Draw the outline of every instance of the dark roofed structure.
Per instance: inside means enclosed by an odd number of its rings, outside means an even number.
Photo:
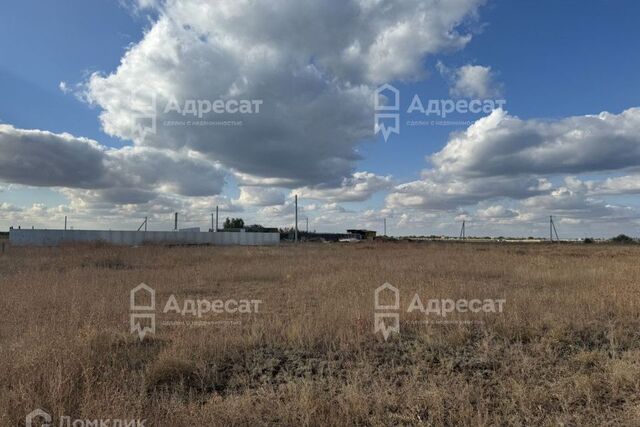
[[[347,232],[352,235],[353,235],[357,238],[363,240],[374,240],[376,236],[376,231],[367,230],[363,229],[348,229]]]

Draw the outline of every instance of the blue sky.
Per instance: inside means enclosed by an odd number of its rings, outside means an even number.
[[[66,95],[57,87],[61,81],[76,83],[81,82],[92,72],[110,72],[116,68],[122,55],[130,44],[140,40],[148,23],[145,17],[135,15],[116,1],[102,0],[88,2],[79,0],[58,2],[29,1],[5,3],[0,19],[0,48],[3,54],[0,58],[0,90],[3,95],[0,101],[0,117],[5,122],[18,126],[46,129],[56,132],[67,132],[92,138],[108,144],[118,144],[117,140],[112,140],[102,132],[97,118],[98,110],[89,108],[71,96]]]
[[[483,25],[480,33],[463,51],[441,56],[441,60],[452,66],[470,63],[492,66],[499,74],[500,81],[504,83],[508,111],[522,118],[558,118],[572,115],[593,114],[603,111],[618,112],[638,104],[640,93],[640,81],[637,71],[640,67],[640,54],[633,40],[640,40],[640,27],[636,18],[640,15],[640,6],[637,2],[575,1],[501,1],[490,2],[481,12]],[[366,145],[363,150],[367,157],[362,163],[364,168],[373,168],[400,176],[410,171],[409,178],[424,166],[424,156],[441,148],[446,141],[450,128],[420,129],[395,140],[393,144]],[[447,99],[447,84],[434,70],[431,78],[425,81],[403,86],[403,93],[424,95],[425,98]],[[426,64],[432,69],[436,59],[429,59]],[[403,104],[408,106],[410,99],[408,95]]]
[[[454,162],[457,176],[429,162],[428,157],[445,149],[453,133],[466,131],[467,126],[405,126],[388,140],[356,130],[318,135],[310,152],[301,149],[291,171],[277,161],[287,151],[283,141],[258,141],[265,135],[315,135],[322,130],[298,129],[284,119],[287,111],[295,111],[296,122],[324,121],[323,127],[345,127],[338,116],[359,118],[371,105],[349,110],[342,106],[317,115],[322,105],[308,112],[291,100],[298,95],[307,101],[333,95],[340,106],[357,98],[344,85],[373,89],[385,81],[401,90],[401,121],[421,119],[420,114],[405,111],[416,93],[425,102],[430,99],[473,99],[473,93],[452,94],[453,86],[462,80],[458,71],[469,65],[491,77],[486,84],[494,99],[505,99],[508,117],[516,116],[524,129],[530,119],[540,119],[553,125],[573,116],[586,117],[605,111],[617,115],[638,105],[640,57],[638,50],[640,5],[632,1],[486,1],[447,6],[417,0],[394,12],[398,23],[414,25],[415,38],[393,45],[384,69],[362,50],[353,62],[341,63],[331,55],[345,47],[343,39],[325,40],[322,25],[299,36],[270,33],[249,10],[237,18],[247,25],[243,32],[215,14],[227,4],[188,2],[170,5],[96,0],[55,2],[21,1],[4,5],[0,17],[0,124],[11,126],[0,152],[9,164],[23,169],[31,164],[10,136],[31,129],[95,140],[103,151],[130,146],[142,151],[131,162],[139,167],[151,150],[179,150],[186,162],[170,166],[181,180],[187,165],[194,156],[212,166],[206,176],[218,181],[206,191],[200,185],[134,170],[127,184],[106,184],[103,176],[81,185],[73,177],[52,179],[65,165],[55,165],[39,179],[0,175],[1,228],[20,223],[54,227],[62,214],[77,218],[78,226],[132,225],[149,211],[160,228],[168,224],[171,209],[186,208],[188,221],[205,226],[206,211],[216,204],[226,205],[228,213],[271,225],[286,226],[291,220],[290,195],[299,192],[315,229],[337,230],[362,224],[375,228],[385,216],[396,234],[455,234],[459,221],[466,218],[482,234],[541,234],[547,212],[563,217],[566,234],[574,237],[636,231],[637,190],[617,182],[614,190],[605,181],[607,177],[625,177],[626,182],[635,182],[634,162],[600,164],[585,155],[584,164],[529,171],[524,175],[511,173],[503,194],[495,190],[485,198],[470,198],[467,189],[437,206],[430,201],[457,192],[457,187],[479,177],[508,180],[504,172],[487,171],[447,155],[445,163]],[[172,86],[175,94],[187,87],[200,98],[213,99],[222,94],[215,80],[242,81],[264,98],[265,120],[247,118],[241,135],[222,133],[221,142],[202,149],[208,134],[186,128],[167,131],[151,143],[135,140],[122,125],[117,95],[147,82],[143,70],[158,87]],[[260,70],[252,63],[226,64],[208,44],[221,35],[246,43],[244,50],[270,43],[269,49],[291,55],[291,59]],[[129,70],[117,70],[126,52],[154,48],[147,32],[155,28],[164,43],[176,42],[178,59],[169,66],[146,51]],[[456,44],[429,27],[432,21],[413,20],[419,10],[449,23],[457,37],[469,36],[465,43]],[[358,1],[344,3],[341,19],[319,7],[309,12],[310,19],[325,24],[329,33]],[[324,80],[285,78],[304,74],[308,69],[286,69],[308,57]],[[544,190],[516,192],[515,178],[528,182],[542,178],[552,184]],[[344,37],[363,41],[393,28],[393,21],[388,28],[367,27]],[[186,68],[204,62],[214,83],[191,86],[191,80],[204,78]],[[538,144],[545,149],[572,132],[551,137],[543,129]],[[597,155],[607,143],[606,135],[599,136],[585,152]],[[293,24],[300,11],[280,10],[283,26]],[[453,114],[449,119],[476,122],[487,114]],[[141,186],[135,196],[121,192],[133,182]],[[128,150],[110,153],[119,161],[132,156]],[[229,148],[250,139],[244,152]],[[431,40],[443,36],[442,46],[427,47]],[[572,152],[567,147],[558,147],[558,159]],[[476,192],[496,183],[477,181]],[[177,28],[164,30],[161,16]],[[200,12],[212,13],[212,23],[202,19]],[[539,202],[548,204],[547,211],[533,209]],[[44,211],[51,220],[33,219]],[[200,39],[189,38],[192,31],[198,31]],[[367,11],[375,23],[376,11]],[[270,91],[260,84],[271,81]],[[274,2],[263,2],[266,11]],[[56,151],[55,144],[42,149]]]

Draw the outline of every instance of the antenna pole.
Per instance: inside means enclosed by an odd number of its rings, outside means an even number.
[[[218,221],[218,214],[219,212],[218,205],[216,205],[215,222],[215,230],[217,233],[219,229],[218,226],[219,222]]]

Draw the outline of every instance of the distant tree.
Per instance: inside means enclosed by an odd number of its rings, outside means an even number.
[[[223,224],[223,229],[239,229],[244,227],[244,222],[242,218],[226,218],[225,222]]]
[[[624,234],[621,234],[611,239],[613,242],[620,243],[633,243],[634,241],[634,239]]]
[[[585,238],[583,242],[586,244],[591,244],[595,243],[594,239],[592,238]]]
[[[259,224],[254,224],[245,227],[245,230],[249,232],[263,232],[265,229],[266,228]]]

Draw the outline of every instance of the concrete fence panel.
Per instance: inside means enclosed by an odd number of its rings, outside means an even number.
[[[279,233],[229,232],[194,232],[190,231],[174,232],[152,231],[86,230],[66,230],[10,229],[10,243],[15,246],[57,246],[62,243],[79,243],[102,242],[110,244],[132,246],[145,244],[201,244],[224,245],[279,245]]]

